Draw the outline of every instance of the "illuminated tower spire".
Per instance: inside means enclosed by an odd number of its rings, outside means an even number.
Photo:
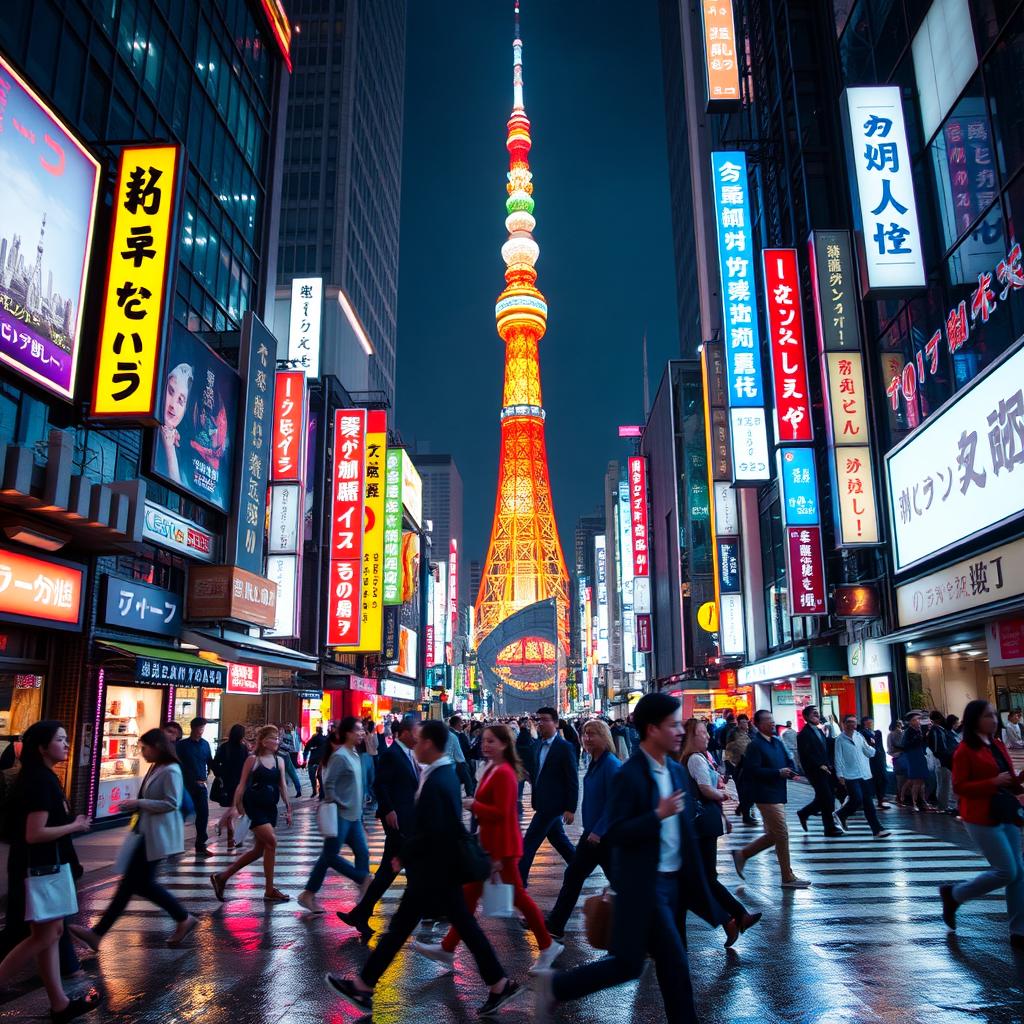
[[[528,158],[531,147],[530,123],[525,110],[523,80],[523,47],[519,26],[520,5],[516,0],[513,54],[513,109],[507,125],[507,147],[510,158],[506,205],[508,238],[502,247],[506,286],[496,303],[497,330],[506,347],[498,488],[490,543],[476,603],[477,637],[478,643],[512,613],[538,601],[554,598],[557,602],[560,643],[563,655],[568,653],[568,578],[555,521],[547,462],[538,353],[539,342],[546,330],[548,304],[536,286],[539,247],[532,234],[535,229],[533,183]]]

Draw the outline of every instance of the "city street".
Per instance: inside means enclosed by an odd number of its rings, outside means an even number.
[[[998,894],[961,913],[957,937],[950,936],[938,917],[934,888],[942,881],[967,878],[984,864],[966,845],[959,822],[936,815],[914,815],[893,809],[883,816],[895,835],[888,841],[874,841],[863,822],[852,821],[849,835],[835,841],[801,833],[794,814],[806,790],[794,785],[789,815],[795,868],[815,883],[810,890],[779,895],[775,857],[766,853],[748,863],[746,883],[739,883],[724,848],[743,844],[754,830],[740,827],[721,844],[722,878],[752,910],[763,910],[765,919],[730,951],[721,949],[721,937],[697,920],[689,925],[691,960],[696,992],[707,1021],[767,1024],[953,1024],[957,1022],[1019,1023],[1024,997],[1024,958],[1007,946],[1004,898]],[[249,870],[234,882],[222,907],[213,897],[206,876],[230,860],[219,840],[214,859],[201,863],[182,855],[165,874],[171,889],[202,920],[182,950],[164,947],[170,921],[151,905],[133,902],[85,974],[104,991],[107,1003],[95,1019],[137,1024],[171,1021],[246,1024],[305,1024],[352,1021],[356,1014],[325,990],[324,972],[355,970],[367,956],[354,934],[336,919],[332,910],[351,904],[354,886],[331,874],[320,898],[331,910],[321,919],[302,914],[294,902],[266,907],[261,899],[262,875]],[[430,1020],[437,1024],[474,1020],[485,991],[463,946],[459,949],[454,977],[406,950],[378,987],[374,1018],[381,1023]],[[665,1019],[651,967],[640,981],[561,1009],[558,1020],[610,1024],[655,1024]],[[320,847],[309,800],[301,802],[293,828],[281,828],[277,882],[294,900]],[[536,947],[515,921],[485,921],[485,928],[511,976],[523,980]],[[531,876],[531,891],[543,909],[551,907],[561,876],[557,854],[545,846]],[[47,1015],[43,991],[34,988],[0,1005],[0,1022],[22,1022]],[[570,966],[593,958],[578,909],[569,924],[566,951],[558,966]],[[80,898],[87,912],[101,908],[114,890],[109,869],[89,873]],[[529,992],[504,1008],[497,1018],[511,1022],[533,1019]],[[397,888],[385,898],[373,926],[383,928],[401,895]],[[370,832],[371,860],[376,864],[383,842],[375,821]],[[600,890],[604,880],[594,875],[583,896]]]

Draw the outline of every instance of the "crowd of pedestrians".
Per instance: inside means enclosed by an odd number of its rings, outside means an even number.
[[[330,868],[355,883],[354,904],[335,913],[368,944],[378,902],[402,871],[407,882],[398,908],[361,971],[327,976],[330,989],[364,1013],[372,1010],[375,987],[422,919],[447,923],[442,942],[413,942],[413,951],[451,970],[459,943],[465,943],[489,992],[478,1013],[488,1017],[525,987],[505,970],[475,918],[478,902],[507,901],[503,914],[519,914],[538,947],[533,966],[536,1020],[547,1019],[555,1006],[638,977],[650,956],[669,1021],[697,1022],[687,951],[686,918],[690,911],[724,932],[727,949],[760,920],[718,877],[718,839],[734,830],[727,808],[734,796],[736,817],[764,832],[731,853],[741,880],[752,857],[774,848],[783,890],[809,887],[792,867],[786,813],[790,780],[802,778],[814,795],[795,815],[805,833],[819,817],[824,835],[839,842],[854,815],[862,814],[876,839],[891,838],[878,813],[889,811],[887,753],[892,760],[897,803],[911,811],[955,814],[991,868],[971,880],[940,887],[938,914],[954,930],[959,910],[987,893],[1005,888],[1012,947],[1024,949],[1024,778],[1015,771],[1010,750],[1024,748],[1018,711],[1005,720],[984,700],[969,703],[962,718],[914,711],[893,724],[885,740],[870,717],[824,721],[818,707],[803,707],[801,729],[776,724],[771,711],[683,721],[679,700],[658,692],[641,698],[627,722],[566,721],[550,706],[516,720],[422,722],[411,716],[378,724],[351,717],[302,739],[291,723],[263,726],[249,743],[245,727],[234,725],[213,756],[202,717],[192,720],[187,736],[173,721],[140,737],[140,753],[148,768],[137,797],[121,804],[132,817],[115,867],[120,878],[110,904],[90,927],[79,924],[75,883],[81,873],[72,838],[91,827],[85,816],[73,817],[54,770],[68,757],[68,736],[59,722],[38,722],[23,736],[19,764],[2,805],[4,837],[10,842],[8,910],[0,966],[0,988],[32,964],[45,985],[54,1021],[69,1021],[96,1008],[101,997],[94,989],[72,999],[60,979],[78,967],[71,938],[97,951],[133,897],[148,900],[172,918],[167,945],[183,945],[198,921],[157,879],[160,863],[185,851],[185,816],[195,815],[195,858],[208,857],[210,800],[224,808],[215,829],[241,855],[209,880],[219,901],[234,874],[262,860],[264,899],[273,904],[291,899],[274,883],[279,806],[290,824],[293,800],[303,798],[298,768],[307,767],[323,846],[297,902],[303,914],[320,915],[328,910],[316,897]],[[585,882],[600,867],[614,906],[602,958],[564,971],[554,968]],[[566,863],[559,895],[545,914],[527,888],[534,857],[547,841]],[[376,813],[386,837],[381,861],[372,875],[363,818]],[[565,830],[580,812],[582,832],[575,845]],[[529,782],[532,814],[524,834],[524,785]]]

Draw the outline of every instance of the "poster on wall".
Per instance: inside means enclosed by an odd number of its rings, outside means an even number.
[[[158,409],[160,425],[154,432],[152,473],[176,488],[201,501],[226,512],[230,505],[238,421],[240,383],[237,373],[200,340],[176,322],[172,331],[166,365],[168,369]]]
[[[0,56],[0,245],[0,360],[24,377],[66,400],[73,398],[79,349],[82,313],[99,185],[100,165],[47,106]]]

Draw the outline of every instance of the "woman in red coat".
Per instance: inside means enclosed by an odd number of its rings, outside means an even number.
[[[479,821],[480,843],[492,860],[492,881],[501,881],[514,886],[514,904],[523,914],[538,943],[539,951],[531,972],[549,968],[565,947],[554,941],[546,928],[542,914],[523,886],[518,864],[523,851],[523,842],[518,817],[518,784],[522,769],[511,732],[506,725],[494,724],[485,728],[481,742],[481,752],[487,764],[474,796],[463,801],[464,805]],[[460,936],[451,928],[441,944],[413,943],[413,949],[427,957],[451,967]],[[467,907],[473,912],[482,894],[483,883],[471,883],[463,887]]]
[[[961,904],[1005,887],[1012,947],[1024,950],[1024,856],[1022,852],[1022,778],[1014,771],[1008,750],[996,736],[999,721],[995,708],[985,700],[974,700],[966,706],[963,721],[963,740],[956,749],[952,760],[953,788],[959,799],[959,812],[965,828],[973,841],[989,861],[991,869],[965,882],[940,886],[943,919],[950,929],[956,928],[956,911]]]

